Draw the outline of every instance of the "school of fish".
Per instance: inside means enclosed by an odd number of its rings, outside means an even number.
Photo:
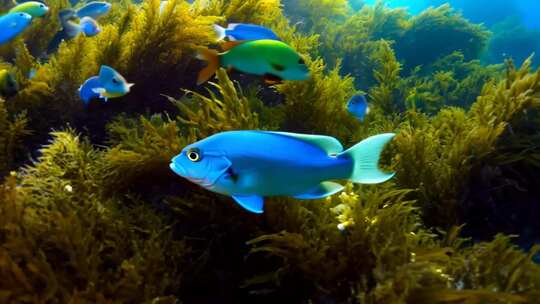
[[[250,130],[240,130],[216,134],[187,146],[171,160],[170,169],[178,175],[208,190],[232,197],[240,206],[253,213],[264,213],[264,197],[277,196],[289,196],[298,199],[315,199],[327,197],[343,190],[343,186],[335,181],[341,180],[369,184],[385,182],[393,177],[393,173],[386,173],[377,168],[380,156],[385,146],[396,134],[390,133],[380,134],[367,138],[345,151],[336,138],[320,135]],[[275,84],[284,81],[304,81],[309,79],[310,73],[304,58],[270,29],[260,25],[233,23],[226,26],[213,25],[221,50],[200,48],[196,57],[206,62],[206,66],[200,72],[197,79],[199,86],[211,79],[219,68],[261,77],[268,84]],[[54,53],[62,42],[71,40],[80,34],[90,38],[102,32],[98,20],[111,10],[112,4],[105,2],[91,1],[75,9],[69,8],[60,11],[58,17],[61,27],[50,43],[47,52]],[[106,102],[110,99],[125,96],[134,84],[130,83],[112,67],[102,64],[98,75],[91,77],[82,83],[77,93],[86,109],[93,99]],[[0,17],[0,45],[7,43],[24,32],[35,18],[44,18],[49,10],[46,4],[38,1],[19,2],[6,14]],[[356,95],[351,98],[346,105],[348,111],[362,123],[369,111],[366,95]],[[0,93],[5,96],[14,94],[17,90],[16,80],[8,70],[0,70]],[[161,1],[160,13],[167,7],[168,1]],[[71,5],[77,5],[79,1],[71,0]]]

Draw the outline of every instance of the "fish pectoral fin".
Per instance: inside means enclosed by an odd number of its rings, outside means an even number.
[[[278,84],[282,82],[282,78],[281,78],[278,76],[271,74],[265,74],[263,77],[264,82],[269,85],[271,85]]]
[[[247,41],[243,40],[236,40],[234,41],[225,41],[225,42],[221,44],[221,50],[225,52],[226,51],[228,51],[237,46]]]
[[[97,94],[102,94],[106,92],[107,91],[103,88],[92,88],[92,92],[93,92]]]
[[[241,206],[245,209],[249,211],[254,213],[261,214],[263,213],[264,201],[263,197],[256,195],[233,195],[232,198]]]
[[[321,183],[307,193],[302,194],[294,196],[294,198],[299,199],[317,199],[326,197],[337,193],[343,190],[344,188],[342,185],[337,183],[333,182],[326,181]]]

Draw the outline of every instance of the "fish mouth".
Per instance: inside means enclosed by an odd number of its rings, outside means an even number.
[[[205,179],[201,179],[189,177],[184,177],[187,179],[192,182],[201,186],[205,188],[209,188],[213,186],[216,183],[209,182]]]
[[[186,171],[181,165],[177,165],[173,162],[172,161],[169,165],[170,169],[175,173],[180,176],[188,180],[193,183],[197,184],[203,187],[208,188],[212,187],[217,181],[213,182],[211,182],[204,178],[196,178],[188,176]]]
[[[187,178],[185,169],[181,166],[177,166],[174,162],[171,162],[169,165],[170,169],[175,173],[180,176],[185,177]]]

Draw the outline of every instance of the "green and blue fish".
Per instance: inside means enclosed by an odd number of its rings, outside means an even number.
[[[10,12],[8,13],[16,13],[20,12],[28,14],[34,18],[41,17],[45,16],[49,10],[49,8],[44,3],[36,1],[31,1],[20,3],[20,4],[15,1],[13,2],[17,5],[8,11]]]
[[[225,52],[219,54],[216,50],[202,49],[198,55],[199,59],[207,61],[208,65],[199,74],[197,83],[202,84],[211,78],[219,67],[223,67],[230,70],[234,70],[245,73],[262,76],[267,83],[275,83],[284,80],[305,80],[309,78],[309,71],[303,59],[296,51],[286,44],[280,41],[264,39],[266,40],[225,42]]]
[[[171,161],[170,166],[173,172],[211,191],[230,196],[245,209],[255,213],[263,213],[264,196],[288,196],[300,199],[317,199],[332,195],[343,190],[343,186],[335,182],[335,180],[346,180],[356,183],[374,184],[386,181],[393,177],[395,173],[384,173],[377,167],[382,150],[395,134],[389,133],[372,136],[345,151],[339,141],[332,137],[280,132],[256,131],[231,131],[216,134],[186,147]]]

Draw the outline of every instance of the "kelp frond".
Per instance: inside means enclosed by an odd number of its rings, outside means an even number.
[[[530,59],[518,70],[509,66],[507,80],[486,84],[481,95],[468,112],[453,107],[442,111],[429,124],[429,119],[417,113],[411,113],[408,121],[400,129],[400,134],[396,140],[400,163],[397,178],[399,185],[418,190],[420,203],[426,208],[426,219],[430,222],[446,225],[455,224],[456,215],[461,197],[457,195],[466,183],[474,166],[491,153],[496,151],[498,140],[505,129],[521,116],[524,111],[540,106],[539,91],[540,93],[539,72],[530,75]]]
[[[173,240],[167,223],[140,202],[132,201],[129,208],[111,196],[105,196],[98,185],[99,177],[97,162],[101,154],[70,131],[54,133],[52,143],[42,149],[42,155],[34,167],[28,167],[18,178],[14,173],[0,188],[0,235],[2,242],[0,253],[0,270],[5,278],[0,284],[3,301],[14,303],[26,303],[54,301],[61,302],[106,302],[112,299],[127,302],[150,301],[158,297],[171,296],[170,289],[177,289],[181,281],[181,274],[170,266],[181,262],[188,250],[183,240]],[[107,275],[103,275],[105,268]]]
[[[24,113],[16,116],[12,119],[9,116],[5,106],[5,101],[0,98],[0,177],[4,176],[8,170],[15,169],[13,168],[16,158],[21,159],[21,157],[15,157],[17,156],[16,152],[20,150],[23,138],[31,134],[31,132],[28,128],[28,119]]]
[[[216,74],[218,82],[209,84],[220,94],[215,94],[212,89],[207,89],[208,97],[196,92],[190,91],[186,91],[190,96],[178,101],[172,100],[181,113],[178,117],[179,122],[187,126],[197,134],[197,138],[203,138],[217,132],[229,130],[242,130],[257,129],[259,126],[258,115],[251,110],[250,106],[251,102],[244,96],[242,92],[238,92],[236,86],[229,78],[225,70],[221,68]]]

